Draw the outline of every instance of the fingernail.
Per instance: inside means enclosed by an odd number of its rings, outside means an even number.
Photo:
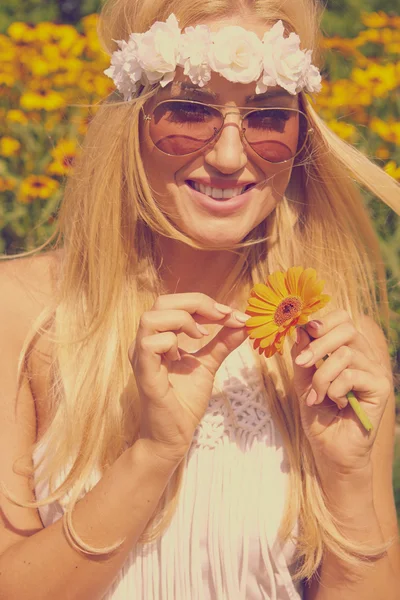
[[[300,355],[296,357],[295,362],[298,365],[303,365],[310,361],[314,356],[312,350],[305,350],[307,351],[303,351]]]
[[[218,303],[214,303],[214,307],[220,312],[225,315],[231,314],[233,309],[230,307],[229,306]]]
[[[321,321],[317,320],[313,320],[309,322],[308,321],[307,325],[312,328],[316,330],[320,329],[321,328],[323,324]]]
[[[178,349],[176,352],[176,358],[179,362],[181,359],[181,355]]]
[[[200,333],[202,333],[204,335],[209,335],[209,333],[207,329],[203,326],[200,324],[196,322],[196,326]]]
[[[236,310],[233,316],[241,323],[245,323],[251,318],[250,315],[237,311]]]
[[[311,389],[306,399],[306,405],[310,407],[314,405],[317,399],[317,394],[315,390],[313,389]]]

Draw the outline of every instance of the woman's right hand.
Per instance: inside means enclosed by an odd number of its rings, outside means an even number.
[[[160,296],[150,311],[144,313],[141,318],[135,342],[129,350],[129,357],[135,377],[141,404],[140,438],[151,453],[169,462],[179,463],[191,445],[194,433],[206,410],[211,396],[215,374],[225,358],[246,339],[247,335],[244,323],[249,317],[226,306],[220,305],[207,295],[199,293],[183,293]],[[204,323],[224,325],[219,333],[206,345],[194,354],[178,350],[178,334],[182,332],[194,339],[202,339],[206,334],[201,332]]]

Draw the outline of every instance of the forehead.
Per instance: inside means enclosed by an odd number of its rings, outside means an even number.
[[[192,83],[188,77],[183,74],[183,70],[178,67],[176,76],[173,82],[164,88],[160,88],[157,94],[158,99],[172,98],[176,97],[196,100],[202,102],[214,104],[225,104],[232,103],[238,106],[253,106],[270,105],[297,106],[297,97],[290,94],[285,90],[278,86],[269,88],[264,94],[256,94],[255,90],[256,86],[255,81],[249,84],[235,83],[230,82],[217,73],[212,73],[211,78],[207,85],[200,87]]]

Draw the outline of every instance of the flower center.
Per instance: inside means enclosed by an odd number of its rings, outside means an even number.
[[[275,312],[274,316],[274,320],[279,326],[281,325],[290,319],[293,319],[298,316],[301,312],[303,306],[303,302],[299,297],[293,296],[289,296],[284,299],[278,306]]]

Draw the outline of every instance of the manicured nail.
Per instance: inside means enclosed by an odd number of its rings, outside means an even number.
[[[322,327],[323,323],[321,321],[317,320],[313,320],[309,322],[308,321],[307,325],[312,328],[316,330],[318,330]]]
[[[235,311],[233,316],[237,319],[236,320],[240,322],[241,323],[245,323],[251,318],[250,315],[237,311]]]
[[[314,405],[317,399],[317,394],[315,390],[313,389],[311,389],[306,399],[306,405],[310,407]]]
[[[233,309],[230,307],[229,306],[218,303],[215,303],[214,306],[218,311],[225,315],[231,314]]]
[[[196,326],[200,333],[202,333],[204,335],[209,335],[209,333],[207,329],[203,326],[200,324],[196,322]]]
[[[299,354],[295,360],[296,365],[304,365],[310,361],[314,356],[312,350],[306,350]]]

